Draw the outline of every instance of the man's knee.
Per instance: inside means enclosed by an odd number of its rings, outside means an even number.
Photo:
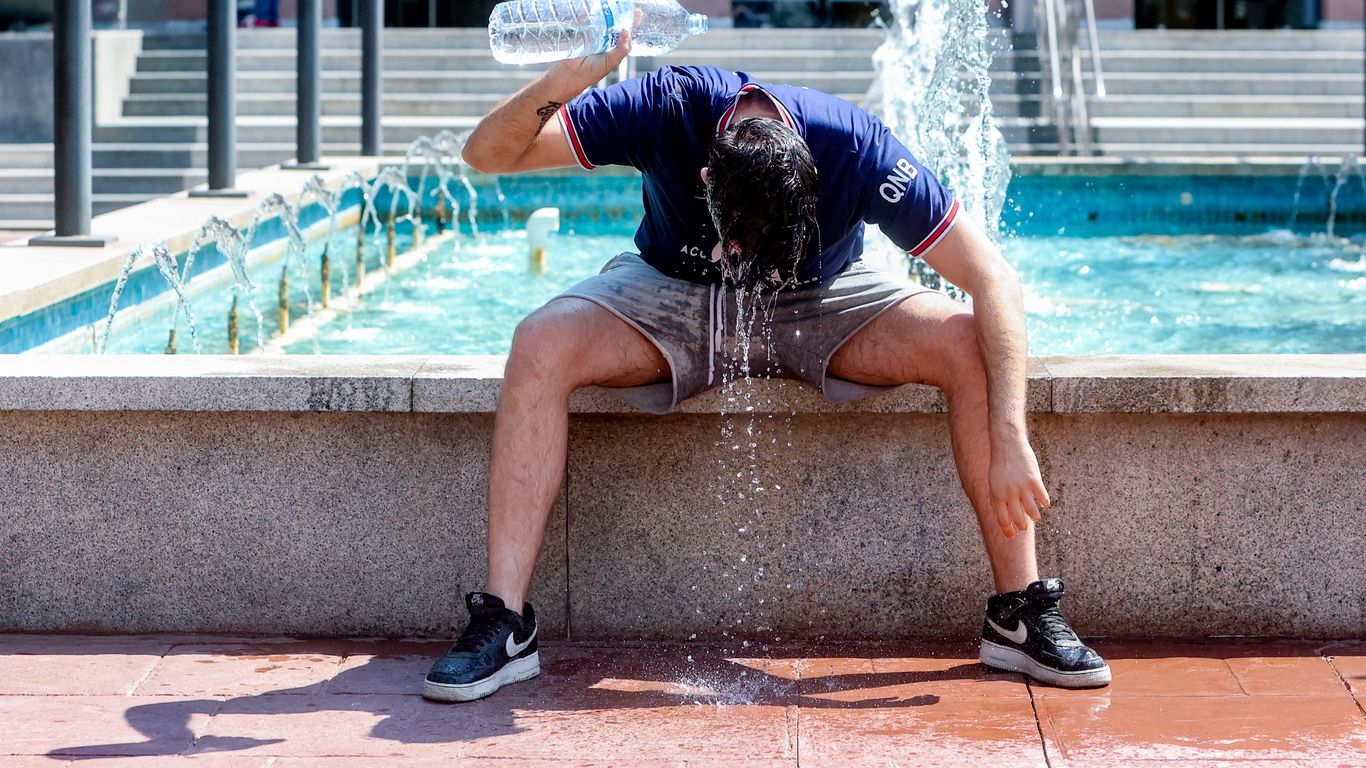
[[[590,303],[580,299],[564,298],[551,301],[522,320],[515,330],[505,375],[507,380],[551,380],[568,382],[574,379],[574,361],[580,357],[583,335],[580,328],[580,319],[593,308]]]

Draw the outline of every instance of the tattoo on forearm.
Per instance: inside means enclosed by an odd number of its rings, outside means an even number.
[[[539,118],[538,133],[553,117],[558,110],[564,104],[554,101],[550,101],[544,106],[540,108],[536,111]]]

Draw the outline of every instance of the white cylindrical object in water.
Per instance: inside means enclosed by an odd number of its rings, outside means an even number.
[[[560,212],[558,208],[548,207],[535,210],[528,218],[525,229],[526,230],[530,262],[533,270],[543,273],[547,270],[546,248],[549,232],[558,232],[560,224]]]

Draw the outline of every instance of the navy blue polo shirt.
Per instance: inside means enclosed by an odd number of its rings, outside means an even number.
[[[664,274],[696,282],[719,282],[719,269],[709,258],[718,238],[709,214],[700,175],[712,139],[730,123],[739,94],[757,89],[770,96],[783,119],[807,141],[819,175],[818,238],[814,238],[796,273],[801,283],[830,278],[862,255],[865,221],[877,224],[896,245],[919,257],[940,241],[954,223],[959,207],[945,188],[877,118],[847,101],[809,88],[755,83],[747,74],[708,67],[670,67],[602,89],[590,90],[566,104],[559,113],[579,164],[588,171],[599,165],[630,165],[642,172],[644,216],[634,240],[643,259]]]

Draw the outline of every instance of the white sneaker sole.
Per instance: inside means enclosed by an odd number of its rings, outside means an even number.
[[[539,651],[526,657],[513,660],[489,677],[468,684],[445,684],[424,680],[423,697],[431,700],[451,702],[461,702],[477,700],[490,695],[505,685],[527,680],[536,677],[539,673]]]
[[[1071,672],[1061,671],[1042,665],[1018,649],[1011,648],[983,639],[981,643],[979,659],[983,664],[1000,670],[1023,673],[1041,682],[1065,688],[1084,688],[1104,686],[1111,682],[1111,671],[1107,664],[1099,669]]]

